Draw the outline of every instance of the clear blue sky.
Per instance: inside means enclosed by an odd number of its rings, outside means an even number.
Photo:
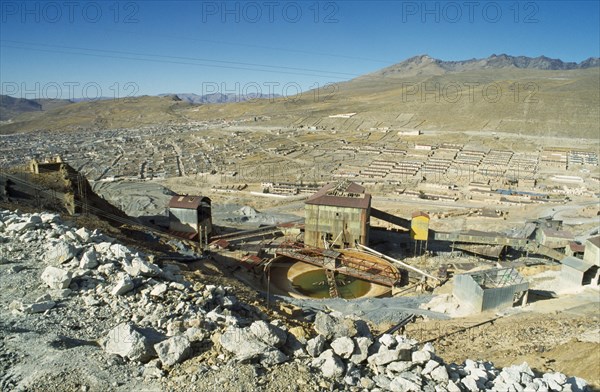
[[[228,1],[0,1],[0,77],[3,93],[30,98],[36,96],[65,98],[97,95],[98,88],[107,97],[163,93],[256,92],[293,93],[298,86],[302,89],[350,79],[423,53],[444,60],[479,58],[502,53],[535,57],[541,55],[576,62],[600,55],[599,1],[535,1],[527,2],[479,1],[475,2],[399,1]]]

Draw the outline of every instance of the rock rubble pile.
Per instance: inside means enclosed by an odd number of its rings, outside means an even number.
[[[198,372],[208,372],[235,365],[250,364],[258,369],[272,369],[283,364],[291,364],[311,374],[312,384],[305,389],[319,388],[319,380],[328,380],[340,390],[461,392],[468,391],[588,391],[585,380],[558,373],[536,374],[526,363],[500,369],[488,362],[467,360],[462,364],[447,364],[436,355],[432,344],[421,345],[408,337],[385,334],[376,338],[365,322],[335,313],[317,312],[312,331],[289,327],[279,320],[270,321],[266,315],[238,299],[229,287],[188,282],[178,267],[170,264],[156,265],[152,256],[134,250],[97,231],[72,227],[62,221],[58,215],[48,213],[28,214],[0,210],[0,264],[7,264],[6,273],[27,276],[30,286],[21,288],[22,298],[11,301],[7,309],[18,317],[37,317],[36,324],[52,326],[54,333],[72,337],[67,342],[86,342],[92,340],[107,355],[117,356],[137,369],[137,377],[169,384],[169,373],[187,360],[200,356],[209,358]],[[21,386],[20,380],[9,374],[0,378],[0,389],[7,390]],[[197,382],[198,373],[178,381],[179,385]]]

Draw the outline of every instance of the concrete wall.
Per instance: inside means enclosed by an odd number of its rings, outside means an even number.
[[[304,242],[308,245],[323,248],[323,234],[329,233],[332,241],[337,239],[336,244],[344,248],[344,242],[353,247],[355,241],[364,245],[368,245],[368,221],[369,211],[364,209],[305,204],[305,227]],[[344,233],[337,238],[341,231]]]
[[[588,262],[588,263],[600,266],[600,252],[598,247],[590,242],[588,239],[585,244],[584,261]]]

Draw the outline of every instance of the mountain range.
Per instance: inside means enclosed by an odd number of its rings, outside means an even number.
[[[0,97],[0,112],[4,121],[0,126],[0,134],[43,129],[97,129],[141,126],[162,123],[182,123],[188,121],[257,117],[268,118],[272,126],[303,126],[333,129],[409,128],[413,129],[486,130],[498,132],[528,132],[544,135],[597,135],[600,115],[600,58],[590,58],[579,63],[567,62],[542,56],[534,58],[501,54],[485,58],[460,61],[442,61],[426,55],[415,56],[399,63],[353,79],[305,92],[293,97],[253,96],[242,97],[234,94],[219,93],[203,95],[184,93],[137,97],[120,100],[104,100],[74,103],[61,101],[53,107],[47,102]],[[357,113],[349,119],[334,118],[341,113]]]

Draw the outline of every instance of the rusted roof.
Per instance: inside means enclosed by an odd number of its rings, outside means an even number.
[[[590,238],[586,241],[588,241],[592,244],[597,247],[600,247],[600,236],[598,236]]]
[[[338,185],[331,183],[324,186],[306,201],[305,204],[316,205],[322,205],[351,208],[368,209],[371,203],[371,195],[365,192],[365,188],[353,182],[350,182],[340,191],[348,195],[336,193],[336,188]]]
[[[171,198],[169,204],[169,208],[195,209],[197,209],[203,202],[207,202],[210,206],[210,198],[203,196],[181,195],[176,195]]]
[[[430,218],[428,214],[422,211],[417,211],[412,213],[412,218],[421,217],[419,216],[426,217],[428,219]]]
[[[193,240],[197,238],[198,234],[195,232],[189,232],[175,231],[169,230],[169,233],[178,237],[183,238],[189,240]]]
[[[585,246],[572,241],[569,244],[570,249],[574,252],[584,252],[585,248]]]
[[[546,237],[555,238],[568,239],[572,239],[573,237],[572,233],[568,231],[556,230],[548,228],[543,228],[542,230],[543,232]]]
[[[223,239],[219,239],[210,243],[211,246],[214,246],[222,249],[226,249],[229,245],[229,243],[227,240]]]

